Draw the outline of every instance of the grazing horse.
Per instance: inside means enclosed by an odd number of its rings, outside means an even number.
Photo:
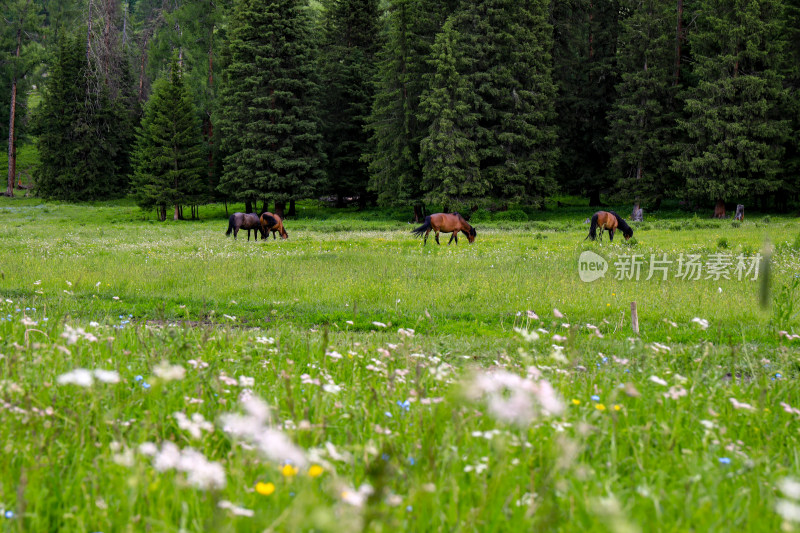
[[[423,225],[411,231],[414,235],[421,236],[424,232],[424,244],[426,244],[429,233],[433,230],[435,233],[435,240],[439,245],[439,232],[452,233],[448,245],[454,240],[458,243],[457,232],[463,232],[468,239],[469,243],[473,243],[476,236],[476,230],[458,213],[437,213],[426,217]]]
[[[265,240],[271,231],[274,239],[276,239],[275,232],[279,233],[283,239],[288,239],[288,234],[284,228],[281,217],[275,214],[268,212],[263,212],[260,218],[260,223]]]
[[[617,229],[620,229],[623,233],[625,240],[630,239],[633,234],[633,230],[620,216],[613,212],[601,211],[597,211],[591,218],[591,225],[587,239],[595,240],[596,236],[596,230],[600,228],[600,238],[601,242],[603,230],[609,231],[609,239],[613,242],[614,235]]]
[[[258,240],[259,232],[262,232],[262,227],[258,215],[251,213],[244,213],[239,212],[232,214],[229,218],[229,225],[225,236],[228,236],[233,232],[235,239],[240,229],[246,229],[248,232],[248,242],[250,239],[250,231],[254,229],[255,235],[255,240]]]

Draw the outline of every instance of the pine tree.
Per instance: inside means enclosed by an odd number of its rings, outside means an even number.
[[[628,0],[624,3],[630,14],[623,22],[617,61],[621,72],[622,81],[617,85],[617,98],[609,116],[610,126],[611,161],[618,179],[616,188],[637,203],[641,200],[654,200],[657,204],[663,196],[681,188],[680,180],[668,169],[672,161],[675,139],[673,133],[676,125],[674,76],[675,72],[675,13],[673,0]]]
[[[434,71],[428,60],[435,36],[454,7],[455,1],[423,0],[390,0],[387,4],[384,43],[378,55],[375,95],[367,125],[370,136],[369,150],[364,157],[369,166],[371,190],[376,193],[379,204],[413,206],[415,220],[420,221],[424,218],[423,194],[419,157],[421,141],[428,131],[428,125],[419,120],[419,101],[425,86],[425,77]]]
[[[246,201],[271,200],[276,202],[276,212],[282,215],[286,202],[311,196],[320,189],[325,176],[321,166],[323,158],[318,117],[318,90],[314,74],[314,50],[308,13],[300,0],[236,0],[229,24],[229,60],[223,82],[218,123],[222,136],[224,156],[224,170],[218,189],[228,197]]]
[[[478,117],[474,135],[482,178],[490,187],[487,194],[504,202],[515,202],[530,205],[540,205],[544,197],[556,190],[551,171],[557,159],[554,105],[556,87],[553,82],[550,51],[552,47],[552,28],[548,22],[549,0],[522,3],[509,0],[482,0],[475,2],[465,2],[452,19],[454,28],[458,34],[460,53],[471,59],[463,72],[468,88],[468,106]]]
[[[609,129],[608,115],[616,98],[616,86],[619,81],[619,72],[616,64],[620,19],[624,14],[619,5],[619,0],[561,0],[553,2],[554,48],[554,78],[559,88],[556,106],[559,128],[559,144],[561,155],[556,173],[564,192],[588,196],[590,205],[600,205],[600,192],[610,188],[614,180],[610,172],[608,139]]]
[[[685,102],[688,118],[680,121],[690,139],[674,163],[675,170],[686,174],[688,191],[692,196],[718,202],[715,215],[724,217],[724,201],[774,191],[782,185],[780,177],[780,160],[789,125],[785,117],[779,116],[780,104],[787,97],[779,67],[786,41],[782,21],[783,6],[781,0],[703,0],[699,5],[698,29],[690,37],[695,63],[694,73],[699,79],[697,86],[687,92]]]
[[[114,133],[126,121],[119,106],[101,84],[99,91],[91,70],[87,68],[84,44],[81,38],[71,38],[61,35],[55,61],[44,92],[42,106],[37,122],[41,163],[37,184],[39,194],[48,198],[76,201],[108,198],[124,195],[127,185],[127,176],[119,173],[120,151],[126,148],[115,141],[120,137]]]
[[[325,147],[327,157],[328,189],[336,197],[338,206],[343,206],[344,196],[359,196],[361,206],[367,204],[368,168],[362,157],[367,149],[368,137],[365,126],[373,96],[373,80],[375,72],[375,58],[378,48],[378,0],[330,0],[326,14],[324,51],[321,55],[320,68],[323,87],[322,101]]]
[[[174,206],[174,219],[178,220],[181,205],[201,203],[207,194],[205,148],[201,135],[201,127],[189,92],[185,85],[177,62],[173,62],[168,76],[156,81],[153,93],[146,107],[141,126],[138,132],[134,156],[133,194],[139,206],[145,209],[156,208],[161,221],[166,219],[166,206]]]
[[[481,177],[480,164],[475,136],[479,115],[470,105],[470,87],[459,69],[468,70],[470,61],[459,49],[454,28],[449,20],[444,25],[441,33],[436,38],[430,61],[435,64],[436,72],[431,76],[428,89],[422,96],[420,107],[420,117],[423,122],[430,124],[427,136],[422,140],[420,157],[423,176],[423,188],[426,192],[425,202],[444,205],[446,210],[459,209],[461,205],[470,206],[489,192],[490,184]]]

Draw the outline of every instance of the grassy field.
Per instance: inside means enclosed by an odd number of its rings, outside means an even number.
[[[0,198],[0,511],[0,531],[517,531],[775,531],[800,518],[798,434],[800,419],[798,312],[800,308],[800,226],[795,218],[750,213],[743,224],[701,218],[675,210],[648,214],[630,243],[586,242],[588,206],[522,213],[523,222],[481,212],[476,244],[438,245],[411,237],[405,211],[352,211],[301,204],[298,218],[286,220],[289,240],[227,239],[224,206],[201,208],[201,220],[159,223],[127,202],[75,205]],[[718,280],[705,269],[696,281],[677,277],[681,254],[696,254],[705,266],[716,256],[732,262]],[[579,279],[579,255],[589,249],[610,263],[605,277],[587,284]],[[636,254],[644,261],[640,279],[616,279],[615,272]],[[646,279],[650,255],[670,261],[668,279]],[[759,273],[736,278],[736,261],[759,266]],[[638,304],[639,335],[631,330],[630,303]],[[766,286],[761,251],[772,250]]]

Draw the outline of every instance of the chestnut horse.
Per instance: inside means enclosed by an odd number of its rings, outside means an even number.
[[[633,230],[620,216],[613,212],[601,211],[597,211],[591,218],[591,225],[587,239],[595,240],[596,236],[596,230],[600,228],[600,238],[601,242],[603,230],[609,231],[609,239],[613,242],[614,235],[617,229],[621,230],[626,241],[633,236]]]
[[[251,213],[244,213],[239,212],[232,214],[229,218],[229,225],[225,236],[228,236],[233,232],[235,239],[240,229],[246,229],[248,232],[248,242],[250,239],[250,231],[254,229],[255,235],[255,240],[258,240],[258,236],[262,229],[258,215]]]
[[[265,240],[267,238],[270,231],[272,231],[273,239],[276,239],[275,233],[277,232],[281,235],[282,239],[287,239],[289,234],[285,231],[281,217],[275,214],[268,212],[263,212],[260,218],[260,223]]]
[[[455,239],[456,244],[458,243],[457,232],[463,232],[468,239],[469,243],[473,243],[476,236],[476,230],[458,213],[437,213],[426,217],[423,225],[413,230],[413,234],[420,236],[424,233],[424,244],[426,244],[429,233],[433,230],[435,233],[435,240],[439,245],[439,232],[452,233],[448,245]]]

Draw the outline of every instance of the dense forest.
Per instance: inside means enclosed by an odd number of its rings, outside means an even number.
[[[800,0],[312,0],[3,0],[0,33],[0,132],[8,142],[8,196],[22,180],[43,198],[80,201],[130,196],[143,208],[156,210],[160,219],[194,217],[198,205],[223,201],[245,202],[248,212],[274,205],[276,213],[291,215],[295,200],[320,197],[338,205],[405,205],[419,219],[431,205],[447,210],[506,209],[510,206],[542,206],[545,198],[556,194],[579,195],[600,206],[601,197],[657,208],[666,197],[705,207],[739,201],[782,210],[800,193]],[[16,168],[21,149],[37,154],[30,168]]]

